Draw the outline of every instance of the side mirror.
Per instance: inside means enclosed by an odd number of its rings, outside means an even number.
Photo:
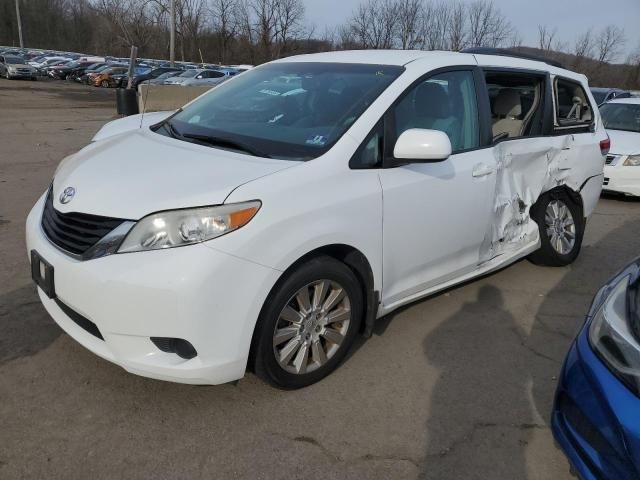
[[[409,163],[418,163],[437,162],[446,160],[452,154],[452,148],[450,140],[447,134],[439,130],[421,129],[410,129],[403,132],[397,140],[394,149],[394,158],[405,160]]]
[[[199,74],[201,75],[197,75],[196,78],[197,79],[202,79],[203,77],[203,75]]]

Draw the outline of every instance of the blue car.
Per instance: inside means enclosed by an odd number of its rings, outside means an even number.
[[[552,429],[556,440],[569,459],[574,473],[582,480],[608,479],[615,480],[640,479],[640,258],[613,277],[596,295],[582,329],[570,348],[559,380],[552,417]]]

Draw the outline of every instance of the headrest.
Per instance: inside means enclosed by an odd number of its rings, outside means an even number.
[[[520,96],[517,90],[511,88],[501,89],[495,99],[493,107],[494,114],[501,116],[507,116],[516,117],[521,115],[522,109],[521,110]]]

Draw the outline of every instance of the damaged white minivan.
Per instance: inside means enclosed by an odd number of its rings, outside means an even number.
[[[609,142],[584,76],[540,61],[493,54],[404,51],[344,51],[293,57],[265,64],[228,81],[175,112],[154,113],[117,120],[105,125],[87,147],[65,159],[27,219],[27,244],[39,296],[50,315],[73,338],[98,355],[134,373],[158,379],[195,384],[217,384],[240,379],[248,367],[267,382],[282,388],[299,388],[320,380],[340,364],[359,332],[369,334],[374,320],[414,300],[496,269],[525,256],[540,265],[565,266],[578,256],[586,223],[598,200]]]

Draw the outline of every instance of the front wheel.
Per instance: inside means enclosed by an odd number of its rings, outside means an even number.
[[[550,192],[543,197],[534,214],[534,219],[538,225],[541,242],[541,248],[528,257],[533,263],[550,266],[564,266],[573,262],[577,257],[581,248],[584,231],[584,220],[580,206],[564,192]]]
[[[101,83],[101,87],[105,88],[109,88],[110,86],[109,82],[107,80],[103,80]]]
[[[278,283],[265,303],[254,336],[253,354],[255,371],[258,376],[274,386],[285,389],[294,389],[307,386],[320,380],[336,369],[350,348],[359,330],[363,314],[363,297],[359,282],[353,272],[344,264],[331,257],[323,256],[313,259],[297,268]]]

